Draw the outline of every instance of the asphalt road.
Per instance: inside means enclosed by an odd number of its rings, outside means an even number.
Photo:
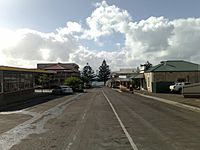
[[[42,99],[34,100],[34,105],[27,105],[23,108],[20,104],[20,109],[13,110],[9,112],[0,112],[0,150],[54,150],[200,150],[200,115],[198,112],[194,112],[164,103],[129,93],[120,93],[108,88],[98,88],[96,89],[92,89],[85,93],[61,97],[55,97],[51,96],[46,100]]]

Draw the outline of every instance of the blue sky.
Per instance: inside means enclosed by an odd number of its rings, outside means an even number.
[[[144,63],[148,60],[154,64],[158,63],[163,60],[170,59],[182,59],[200,63],[198,58],[200,46],[199,47],[200,27],[199,12],[200,1],[196,0],[187,1],[179,0],[128,0],[124,1],[116,0],[109,0],[105,1],[95,0],[20,0],[0,0],[0,54],[0,65],[9,65],[25,67],[35,67],[37,62],[55,62],[59,61],[64,62],[73,62],[78,63],[82,68],[88,61],[95,70],[101,64],[102,59],[106,59],[112,69],[116,70],[122,67],[127,68],[137,67],[140,63]],[[13,55],[13,53],[20,53],[20,55]],[[122,59],[124,61],[119,63]]]
[[[84,19],[90,15],[94,9],[95,2],[102,2],[99,0],[0,0],[0,19],[1,17],[0,24],[3,27],[9,27],[13,29],[24,28],[29,28],[45,32],[50,32],[61,26],[65,25],[67,21],[74,21],[78,22],[80,21],[84,22]],[[122,9],[127,10],[131,15],[135,21],[146,19],[151,16],[163,16],[170,19],[182,18],[195,17],[199,17],[200,12],[199,8],[200,4],[200,0],[137,0],[125,0],[127,1],[119,0],[107,0],[107,3],[111,5],[116,5]]]

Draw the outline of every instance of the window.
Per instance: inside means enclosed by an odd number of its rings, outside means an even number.
[[[19,89],[18,86],[19,88],[18,82],[19,84],[18,80],[19,80],[18,74],[11,72],[5,72],[4,75],[4,92],[11,92],[19,90]]]
[[[4,81],[4,92],[13,92],[21,90],[33,88],[33,74],[29,73],[13,72],[5,71],[3,79]]]
[[[33,75],[29,73],[28,73],[24,75],[24,88],[27,89],[34,87],[33,86]]]
[[[25,75],[26,74],[22,73],[18,76],[20,76],[19,85],[19,89],[22,90],[25,88],[25,81],[24,77],[25,79]]]

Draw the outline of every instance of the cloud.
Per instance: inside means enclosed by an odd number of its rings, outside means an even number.
[[[7,44],[7,46],[3,45],[5,46],[0,47],[0,49],[2,56],[6,57],[6,63],[12,65],[14,61],[13,62],[13,58],[17,60],[17,59],[21,60],[34,61],[40,62],[41,61],[49,61],[53,62],[58,61],[68,62],[69,60],[69,54],[77,49],[79,44],[75,37],[71,35],[71,32],[67,34],[62,34],[58,31],[55,33],[44,33],[32,30],[27,29],[23,29],[21,30],[13,31],[9,31],[10,35],[10,37],[16,37],[13,35],[18,35],[18,37],[14,38],[13,41],[18,41],[16,42],[12,42],[16,44]],[[25,63],[21,66],[25,66],[29,64],[30,63]],[[7,42],[9,43],[10,39],[8,37]],[[19,64],[20,66],[22,63]],[[33,67],[33,65],[30,66]]]
[[[127,27],[127,23],[131,21],[132,20],[131,17],[126,10],[122,10],[114,5],[110,6],[106,3],[106,1],[101,2],[103,3],[98,3],[96,6],[98,7],[92,12],[91,16],[86,19],[86,21],[89,27],[89,29],[84,31],[82,38],[97,40],[98,37],[104,36],[108,36],[112,34],[114,32],[120,32],[124,30],[125,31]]]
[[[200,63],[200,18],[191,18],[170,20],[164,17],[150,17],[146,19],[135,22],[127,11],[120,8],[114,5],[108,5],[106,1],[97,4],[96,7],[89,17],[86,18],[84,28],[82,24],[75,22],[67,22],[65,27],[61,27],[50,33],[45,33],[28,29],[21,29],[14,31],[7,29],[0,29],[0,63],[6,65],[29,67],[35,67],[37,63],[44,62],[74,62],[78,64],[82,67],[88,62],[96,71],[101,64],[103,59],[106,59],[112,70],[118,70],[119,68],[136,67],[142,63],[146,62],[147,60],[154,64],[156,64],[163,60],[174,59],[182,59]],[[112,43],[116,49],[110,50],[107,43]],[[94,42],[94,46],[85,46],[86,42],[90,43]],[[113,38],[120,38],[115,33],[122,35],[120,40],[113,40]],[[102,50],[95,49],[95,46],[99,46]],[[113,37],[110,42],[109,37]],[[85,21],[79,21],[82,23]]]
[[[171,22],[173,24],[174,28],[174,34],[169,40],[170,47],[166,50],[168,50],[168,53],[167,58],[173,58],[177,57],[181,59],[185,59],[193,61],[197,61],[200,63],[199,59],[193,59],[196,57],[200,57],[200,51],[199,53],[200,47],[199,43],[200,41],[200,18],[189,18],[187,19],[178,19]]]
[[[180,19],[170,20],[161,16],[162,17],[150,17],[145,20],[142,20],[138,22],[134,22],[132,18],[128,12],[119,8],[115,5],[109,6],[106,1],[101,2],[96,5],[97,7],[90,16],[86,20],[88,24],[89,29],[85,31],[83,37],[97,41],[101,38],[107,36],[111,36],[114,32],[118,32],[125,36],[124,46],[120,49],[126,53],[126,57],[121,59],[124,60],[119,63],[131,67],[139,65],[139,63],[149,61],[155,64],[162,60],[171,59],[183,59],[191,61],[199,62],[198,58],[200,53],[199,51],[200,47],[199,43],[200,41],[200,22],[200,18],[194,18]]]
[[[57,29],[57,33],[58,32],[60,36],[69,35],[70,34],[79,33],[83,32],[83,30],[80,24],[76,22],[67,22],[66,27]]]
[[[88,63],[92,66],[94,70],[98,69],[100,65],[101,65],[103,60],[105,59],[112,69],[115,70],[119,69],[119,67],[123,67],[127,65],[126,63],[128,62],[124,61],[124,62],[121,61],[126,59],[126,52],[124,51],[117,52],[99,51],[92,51],[85,47],[81,46],[80,46],[78,50],[75,52],[70,54],[70,61],[73,62],[79,62],[79,64],[81,68]],[[119,63],[120,62],[122,63]]]
[[[157,17],[159,18],[153,17],[151,17],[146,20],[142,20],[139,22],[130,22],[129,25],[129,29],[125,34],[126,38],[125,43],[125,48],[130,52],[128,52],[132,57],[130,59],[148,61],[146,60],[152,61],[154,62],[167,54],[167,50],[169,46],[169,41],[168,43],[169,38],[175,33],[173,33],[174,27],[168,20],[163,17]]]

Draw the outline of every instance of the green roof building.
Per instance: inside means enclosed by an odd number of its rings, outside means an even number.
[[[198,71],[200,68],[199,69],[199,64],[197,64],[181,60],[171,60],[169,61],[163,61],[159,64],[148,69],[147,71],[150,72],[189,72]]]
[[[175,82],[186,82],[195,83],[200,82],[200,65],[191,62],[180,60],[171,60],[167,61],[163,61],[159,64],[150,68],[144,72],[144,77],[145,85],[144,89],[148,90],[148,91],[157,93],[158,92],[165,92],[163,93],[169,92],[169,85],[173,84]]]

